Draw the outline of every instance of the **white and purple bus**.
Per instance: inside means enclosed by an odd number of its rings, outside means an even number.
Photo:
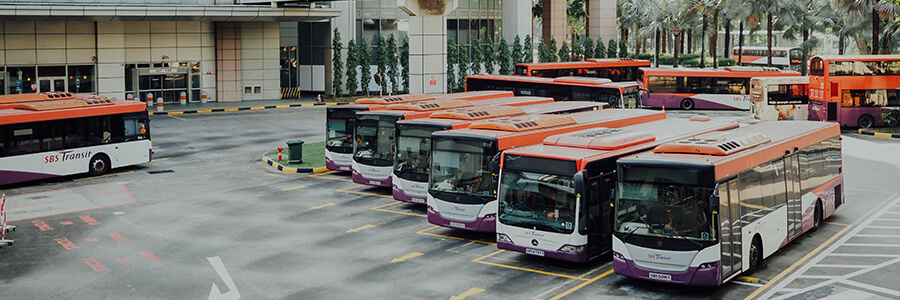
[[[618,158],[650,149],[663,143],[713,131],[724,130],[738,127],[737,122],[713,120],[704,117],[694,117],[690,119],[667,119],[617,128],[595,128],[547,137],[541,144],[505,150],[502,155],[498,199],[497,248],[539,256],[575,262],[584,262],[611,251],[612,220],[610,213],[616,181],[615,162]]]
[[[769,256],[806,232],[817,228],[844,203],[840,125],[828,122],[798,121],[762,122],[730,131],[709,133],[661,145],[650,151],[619,159],[617,163],[618,179],[614,209],[613,265],[615,273],[644,280],[694,286],[718,286],[744,272],[753,272]]]
[[[773,68],[753,67],[696,68],[645,67],[639,69],[638,80],[646,94],[642,102],[644,107],[667,108],[679,108],[684,110],[705,109],[750,110],[751,104],[749,99],[750,81],[751,77],[800,76],[799,72]]]

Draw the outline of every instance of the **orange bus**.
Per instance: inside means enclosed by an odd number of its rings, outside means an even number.
[[[625,58],[602,58],[600,59],[588,59],[584,61],[570,62],[521,63],[515,65],[514,75],[517,75],[554,78],[568,76],[589,77],[608,78],[614,82],[623,81],[632,81],[636,80],[637,69],[641,67],[650,67],[650,61],[646,60],[637,60]]]
[[[606,103],[612,108],[641,108],[640,95],[640,85],[634,81],[612,82],[608,79],[600,78],[575,77],[571,76],[552,78],[485,74],[466,76],[466,91],[497,90],[513,91],[517,96],[532,96],[551,97],[558,101],[589,101]]]
[[[110,100],[103,96],[67,93],[44,93],[40,94],[21,94],[0,96],[0,185],[82,173],[101,175],[107,173],[110,169],[149,162],[152,155],[147,107],[143,102]]]
[[[698,109],[731,109],[750,110],[752,104],[749,99],[750,81],[751,77],[800,76],[800,72],[772,68],[750,67],[698,68],[681,68],[660,67],[656,68],[643,68],[639,69],[638,81],[647,92],[646,96],[643,100],[644,106],[659,108],[680,108],[685,110]]]
[[[427,192],[428,176],[428,170],[431,159],[431,134],[437,131],[464,128],[476,121],[529,114],[563,114],[602,109],[603,103],[580,101],[546,103],[515,107],[505,106],[493,106],[456,109],[433,113],[427,118],[399,121],[397,127],[396,154],[392,176],[392,192],[395,200],[407,202],[424,204]]]
[[[838,122],[841,126],[857,126],[863,128],[885,125],[885,120],[892,126],[896,126],[897,113],[888,107],[900,107],[900,55],[824,55],[814,57],[810,60],[809,85],[809,120]]]
[[[596,127],[607,127],[616,128],[641,123],[665,119],[665,112],[644,110],[624,110],[607,109],[595,111],[575,113],[564,115],[529,115],[475,122],[466,128],[436,132],[432,134],[432,158],[426,202],[428,222],[441,226],[472,231],[494,232],[497,211],[496,198],[497,168],[493,165],[499,165],[500,153],[506,149],[539,143],[548,136]]]
[[[449,99],[401,104],[394,104],[383,110],[357,112],[356,117],[354,143],[354,150],[351,164],[352,178],[353,182],[368,185],[391,187],[391,175],[394,163],[394,158],[396,139],[396,123],[401,120],[407,120],[425,118],[435,112],[460,108],[505,105],[510,106],[518,106],[552,102],[552,98],[532,97],[506,97],[476,100],[467,100]]]
[[[356,113],[362,111],[381,110],[392,104],[408,103],[422,101],[428,101],[442,99],[451,99],[472,100],[514,96],[511,92],[501,91],[481,91],[477,92],[454,93],[441,95],[419,94],[398,95],[390,97],[357,99],[353,104],[334,106],[329,106],[326,110],[326,134],[325,165],[329,170],[344,171],[350,171],[353,151],[353,131],[355,127]]]
[[[845,202],[842,167],[841,130],[838,124],[806,121],[760,122],[728,131],[709,133],[662,144],[653,150],[617,160],[616,200],[612,214],[615,220],[612,245],[614,270],[617,274],[651,281],[694,286],[718,286],[739,275],[765,265],[763,260],[810,230],[817,228]]]

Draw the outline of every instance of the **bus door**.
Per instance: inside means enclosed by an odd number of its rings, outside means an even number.
[[[4,95],[8,94],[8,87],[6,83],[6,72],[0,72],[0,95]]]
[[[839,103],[837,102],[830,101],[826,101],[826,121],[837,121]]]
[[[785,167],[785,181],[787,201],[787,220],[788,240],[792,240],[798,236],[802,232],[801,227],[802,220],[801,213],[802,206],[801,201],[800,179],[799,172],[799,159],[796,152],[784,157]]]
[[[589,257],[593,257],[611,249],[613,221],[612,217],[611,204],[615,194],[616,180],[616,175],[614,171],[595,176],[589,179],[590,188],[589,197],[586,202],[588,207],[588,219],[590,223],[587,227],[588,231],[588,253]]]
[[[66,83],[65,77],[39,77],[39,92],[64,92]]]
[[[733,179],[719,185],[719,203],[717,223],[719,224],[721,255],[722,281],[741,271],[742,267],[741,244],[741,236],[740,205],[738,195],[738,185],[737,179]]]

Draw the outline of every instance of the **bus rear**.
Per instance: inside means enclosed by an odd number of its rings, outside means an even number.
[[[432,134],[432,159],[430,171],[428,193],[426,201],[428,221],[435,225],[471,231],[494,232],[497,206],[492,204],[496,197],[496,175],[491,169],[492,162],[499,159],[499,154],[506,149],[539,143],[548,136],[595,127],[619,127],[663,119],[666,113],[642,110],[600,110],[563,115],[532,115],[483,121],[471,124],[468,128],[436,132]]]
[[[763,122],[726,132],[706,134],[660,145],[653,150],[621,159],[617,162],[618,186],[614,208],[613,265],[615,272],[629,277],[652,281],[697,286],[718,286],[744,272],[751,271],[764,264],[764,260],[803,233],[818,227],[844,203],[840,132],[839,125],[806,121],[784,121],[780,122]]]
[[[482,107],[450,110],[434,113],[428,118],[404,121],[399,121],[397,125],[397,149],[392,177],[392,192],[395,200],[407,202],[424,204],[427,195],[428,169],[431,159],[431,134],[436,131],[463,128],[468,127],[472,122],[509,116],[515,116],[529,114],[563,114],[601,109],[602,104],[594,102],[570,101],[572,102],[557,102],[515,107],[502,106],[498,107]]]
[[[612,221],[609,208],[613,198],[611,192],[615,190],[615,162],[618,158],[654,147],[662,143],[712,131],[736,128],[739,124],[729,121],[717,121],[706,118],[667,119],[613,129],[607,128],[596,128],[552,136],[545,139],[542,144],[504,150],[500,175],[496,229],[498,248],[539,256],[569,261],[582,262],[609,252],[611,248]]]
[[[752,104],[751,111],[755,118],[764,121],[793,120],[808,120],[808,107],[809,99],[808,95],[809,77],[803,76],[797,77],[755,77],[750,80],[750,100]]]
[[[553,102],[551,98],[531,97],[503,97],[474,100],[439,100],[427,102],[418,102],[407,104],[394,104],[385,110],[357,113],[354,150],[353,160],[351,164],[352,176],[353,181],[360,184],[389,187],[391,186],[391,176],[394,163],[396,124],[399,120],[408,120],[424,118],[437,111],[469,107],[497,105],[516,106]]]

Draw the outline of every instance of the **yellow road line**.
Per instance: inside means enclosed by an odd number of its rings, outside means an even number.
[[[367,224],[353,229],[347,230],[346,233],[353,233],[361,231],[367,229],[371,228],[376,227],[375,225],[371,224]]]
[[[151,160],[151,162],[155,162],[168,160],[171,158],[167,157],[165,158],[160,158]]]
[[[850,224],[840,223],[835,222],[823,221],[823,223],[831,225],[836,225],[847,226],[851,226]]]
[[[589,279],[581,277],[563,274],[531,269],[509,265],[497,263],[482,261],[485,259],[500,253],[505,252],[505,250],[499,250],[493,253],[471,260],[474,262],[493,266],[506,268],[523,271],[541,274],[559,277],[580,280],[589,280]]]
[[[485,289],[479,288],[472,288],[459,295],[453,296],[450,297],[450,300],[462,300],[468,297],[485,291]]]
[[[128,171],[124,172],[121,172],[113,173],[97,176],[90,177],[84,178],[79,178],[71,180],[74,181],[72,182],[86,180],[91,179],[102,178],[114,176],[122,174],[132,173],[135,171]]]
[[[337,191],[341,192],[357,194],[372,196],[387,198],[393,199],[393,196],[389,196],[378,194],[366,192],[352,191],[351,191],[347,189],[358,187],[367,187],[363,185],[358,185],[356,186],[350,187],[337,190]]]
[[[552,300],[556,300],[566,296],[577,290],[578,290],[594,282],[607,276],[613,272],[613,270],[611,269],[595,277],[585,281],[578,285],[558,295],[551,298],[549,299]]]
[[[154,147],[150,147],[153,149],[157,149],[161,146],[152,146]]]
[[[403,203],[401,202],[398,201],[394,202],[379,206],[370,209],[373,210],[384,212],[400,214],[419,217],[427,217],[427,215],[420,214],[407,212],[399,211],[384,209],[384,207],[392,206],[395,205]]]
[[[289,191],[297,189],[305,188],[307,186],[299,185],[301,186],[297,186],[283,189],[280,191]]]
[[[852,227],[852,225],[848,225],[834,235],[823,243],[796,262],[778,274],[764,285],[743,299],[746,300],[753,299],[764,291],[769,287],[774,285],[779,280],[790,273],[795,269],[817,254],[825,248],[833,243],[836,239],[840,237],[848,230]]]
[[[451,236],[436,234],[426,232],[435,229],[441,227],[439,226],[434,226],[415,232],[418,234],[444,238],[459,240],[478,243],[492,245],[496,245],[496,243],[489,242],[477,240],[463,238]]]
[[[332,203],[328,203],[316,206],[311,207],[310,210],[315,210],[327,207],[336,205],[338,203],[330,202]]]
[[[393,263],[402,262],[409,259],[424,255],[424,253],[420,252],[415,252],[411,253],[401,257],[392,259],[391,261],[392,265]]]
[[[171,114],[169,114],[166,116],[173,118],[183,121],[189,121],[189,120],[179,117],[177,117]]]
[[[327,172],[315,174],[316,173],[308,175],[308,177],[314,178],[318,178],[330,180],[341,181],[350,182],[354,182],[350,179],[340,178],[336,178],[328,176],[324,176],[327,175],[332,174],[338,172],[336,171],[330,171],[332,172]]]

